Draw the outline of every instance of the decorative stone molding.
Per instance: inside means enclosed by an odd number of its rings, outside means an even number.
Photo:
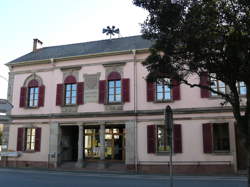
[[[122,111],[123,109],[123,105],[105,105],[105,110],[108,111]]]
[[[67,70],[63,71],[63,78],[62,82],[64,82],[64,81],[67,77],[71,75],[75,77],[77,82],[79,81],[79,71],[74,69],[69,69],[66,71]]]
[[[76,113],[78,110],[78,106],[62,106],[61,109],[61,113]]]
[[[28,83],[32,80],[37,80],[39,85],[43,85],[43,82],[40,76],[39,76],[35,73],[32,74],[25,79],[27,80],[25,80],[23,85],[24,87],[28,87]]]
[[[98,103],[99,95],[99,82],[101,73],[99,72],[95,74],[85,74],[83,75],[84,79],[84,102],[87,103]]]

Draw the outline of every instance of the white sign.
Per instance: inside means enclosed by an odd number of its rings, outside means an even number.
[[[11,157],[17,157],[21,155],[21,153],[19,152],[0,152],[0,156]]]

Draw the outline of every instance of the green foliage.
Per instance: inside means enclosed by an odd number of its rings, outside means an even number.
[[[133,0],[134,4],[147,10],[150,14],[142,26],[143,37],[148,39],[156,41],[150,50],[151,53],[143,63],[149,71],[148,79],[154,81],[160,77],[178,78],[181,82],[193,87],[202,87],[216,93],[221,96],[232,105],[235,118],[238,123],[242,133],[246,141],[248,132],[248,125],[250,128],[250,92],[248,91],[250,87],[250,75],[249,77],[250,68],[250,1],[246,0],[176,0],[176,3],[172,3],[171,0]],[[228,85],[231,91],[230,93],[224,93],[214,90],[209,86],[204,86],[197,83],[189,82],[189,77],[194,75],[199,76],[203,72],[215,73],[217,79],[222,81]],[[247,102],[243,104],[246,108],[244,116],[241,112],[242,103],[240,99],[236,84],[238,81],[242,81],[246,84],[247,90]]]

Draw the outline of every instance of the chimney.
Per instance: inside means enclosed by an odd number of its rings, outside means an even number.
[[[43,44],[41,40],[40,42],[40,40],[36,38],[37,39],[33,39],[33,52],[37,51],[38,49],[38,42],[41,46]]]

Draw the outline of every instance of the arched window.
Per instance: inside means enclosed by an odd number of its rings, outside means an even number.
[[[71,75],[65,78],[67,79],[64,80],[65,88],[65,95],[64,99],[65,105],[75,105],[77,101],[77,82],[74,76]]]
[[[39,84],[37,80],[34,79],[32,80],[28,83],[28,107],[38,107],[39,91]]]
[[[19,106],[22,107],[34,108],[44,106],[45,87],[42,83],[42,79],[38,76],[35,74],[33,74],[27,78],[24,83],[23,87],[21,87],[20,96],[20,102]]]
[[[121,77],[119,73],[115,72],[111,72],[108,77],[108,103],[120,103],[122,101],[121,90]]]

